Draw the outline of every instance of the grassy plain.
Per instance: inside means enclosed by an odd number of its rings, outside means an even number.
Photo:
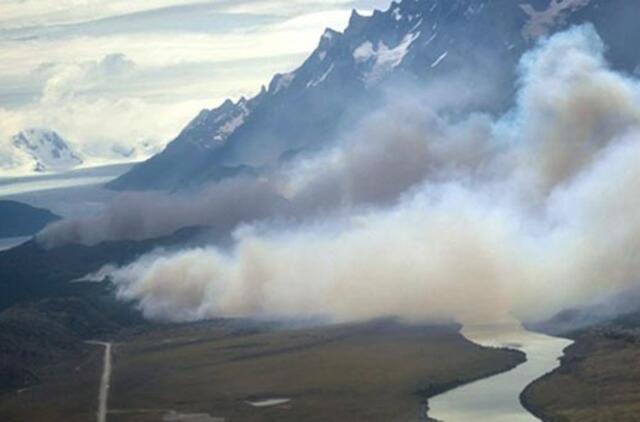
[[[424,419],[426,398],[448,388],[510,368],[522,361],[522,354],[513,351],[482,348],[464,339],[458,332],[458,326],[413,326],[387,321],[313,328],[281,329],[268,324],[226,321],[213,321],[199,324],[153,326],[122,332],[115,341],[113,351],[113,373],[109,401],[108,422],[140,422],[168,420],[171,411],[187,414],[206,414],[229,421],[370,421],[414,421]],[[4,422],[40,421],[57,422],[82,422],[95,420],[103,348],[88,346],[79,358],[49,368],[41,378],[42,383],[20,393],[13,392],[0,396],[0,419]],[[256,408],[247,404],[248,399],[291,398],[290,403],[268,408]],[[192,422],[222,419],[184,419]]]
[[[141,409],[147,412],[112,414],[112,422],[137,421],[157,421],[162,413],[172,410],[183,413],[204,413],[230,421],[398,421],[419,420],[425,397],[456,385],[512,367],[521,361],[522,356],[516,352],[481,348],[463,338],[454,326],[409,326],[389,321],[305,329],[236,332],[214,327],[170,333],[157,331],[117,345],[114,360],[115,364],[111,408],[116,411]],[[270,408],[255,408],[247,405],[246,400],[275,397],[292,398],[290,403]]]
[[[610,421],[623,422],[637,422],[640,418],[640,318],[633,317],[577,331],[570,336],[576,341],[567,349],[560,368],[529,386],[522,395],[523,403],[544,421],[563,422],[606,422]]]

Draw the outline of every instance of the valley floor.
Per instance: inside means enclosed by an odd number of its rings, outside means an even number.
[[[203,324],[149,328],[121,335],[113,345],[113,373],[109,399],[108,421],[113,422],[179,420],[183,414],[200,415],[188,420],[209,421],[416,421],[424,414],[424,399],[448,388],[510,368],[524,360],[522,354],[510,350],[484,348],[471,343],[459,334],[457,326],[408,326],[389,321],[327,327],[283,330],[268,328],[261,324],[216,321]],[[19,394],[13,393],[0,396],[0,414],[4,422],[34,420],[74,422],[95,420],[103,350],[94,347],[77,362],[51,370],[51,377],[43,377],[43,383]],[[252,407],[247,401],[288,397],[291,401],[270,407]]]
[[[40,382],[35,385],[0,395],[0,420],[4,422],[46,421],[73,422],[91,422],[96,420],[96,413],[98,406],[97,396],[101,378],[103,359],[103,349],[87,345],[80,356],[65,360],[57,365],[48,367],[39,373]]]
[[[576,342],[567,348],[560,368],[529,386],[522,395],[523,403],[544,421],[573,422],[598,422],[602,421],[633,422],[640,421],[640,330],[635,327],[626,327],[617,324],[595,327],[579,332],[572,336]]]

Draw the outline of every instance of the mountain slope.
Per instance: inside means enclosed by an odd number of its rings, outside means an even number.
[[[13,201],[5,200],[0,200],[0,238],[9,237],[29,236],[35,234],[44,228],[48,224],[61,218],[47,210],[33,207],[28,205]]]
[[[13,146],[33,160],[33,170],[38,172],[55,171],[62,171],[71,169],[82,164],[83,161],[76,152],[72,150],[67,141],[54,131],[43,129],[35,129],[27,129],[13,136],[12,141]]]
[[[494,94],[472,107],[491,112],[502,111],[512,99],[518,59],[540,37],[574,24],[592,22],[609,47],[608,58],[616,68],[631,72],[640,66],[640,51],[631,47],[630,39],[640,38],[640,26],[636,25],[632,17],[640,15],[640,2],[632,0],[521,0],[404,0],[392,3],[388,10],[364,17],[354,11],[344,33],[326,29],[317,47],[301,66],[293,72],[278,75],[252,99],[228,100],[218,108],[202,111],[163,152],[142,163],[109,185],[113,189],[176,189],[194,186],[241,173],[256,174],[294,156],[299,152],[319,148],[331,141],[343,130],[353,126],[383,99],[384,94],[398,84],[424,84],[457,76],[472,78],[476,86],[492,85]],[[453,92],[452,97],[465,94],[466,87],[456,87],[462,92]]]

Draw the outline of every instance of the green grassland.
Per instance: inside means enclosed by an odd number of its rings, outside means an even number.
[[[140,421],[161,421],[172,410],[182,413],[202,413],[232,421],[412,421],[424,419],[426,398],[448,388],[511,368],[524,360],[521,352],[483,348],[468,341],[458,333],[458,326],[412,326],[386,320],[367,323],[315,328],[279,328],[269,324],[232,321],[218,321],[196,324],[143,327],[121,331],[114,345],[113,356],[114,369],[109,400],[109,422]],[[48,368],[40,377],[42,382],[21,393],[12,392],[0,395],[0,419],[4,422],[24,421],[75,422],[95,420],[102,354],[102,348],[86,346],[77,357]],[[292,402],[271,408],[253,408],[245,400],[287,396]]]
[[[39,373],[39,383],[25,388],[3,393],[0,397],[0,421],[5,422],[23,422],[30,421],[35,422],[44,421],[86,422],[95,421],[95,416],[98,403],[97,396],[102,368],[103,349],[93,346],[85,345],[76,357],[65,359],[61,362],[48,366]]]
[[[163,413],[172,410],[184,413],[205,413],[231,421],[390,421],[419,420],[424,397],[441,391],[446,388],[510,368],[522,361],[523,356],[517,352],[482,348],[464,339],[457,331],[457,327],[409,326],[389,321],[381,321],[366,324],[337,326],[321,328],[230,333],[222,328],[169,334],[160,331],[118,344],[115,350],[111,408],[124,413],[112,414],[111,422],[138,421],[158,421]],[[293,399],[288,404],[271,408],[254,408],[246,404],[247,399],[285,397]],[[139,413],[125,413],[136,409],[146,410]]]
[[[576,342],[567,349],[560,368],[529,386],[522,395],[523,403],[544,421],[565,422],[635,422],[640,420],[640,330],[633,326],[629,326],[616,322],[579,331],[572,335]]]

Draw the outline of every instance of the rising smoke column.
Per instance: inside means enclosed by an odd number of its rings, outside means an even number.
[[[293,204],[310,202],[310,192],[325,192],[324,198],[344,198],[345,192],[331,193],[345,179],[351,206],[334,213],[330,210],[289,228],[262,223],[236,230],[231,250],[210,247],[168,254],[154,253],[110,274],[122,299],[136,300],[146,316],[156,319],[185,321],[221,316],[327,316],[343,322],[393,315],[415,320],[493,321],[511,313],[523,318],[544,317],[566,307],[582,304],[611,292],[635,287],[640,264],[640,165],[640,89],[637,81],[609,69],[603,58],[604,46],[591,26],[582,26],[551,37],[522,59],[520,86],[515,108],[497,120],[478,114],[455,122],[433,112],[410,130],[371,139],[372,145],[346,143],[290,169],[282,192]],[[411,169],[389,167],[399,138],[399,156],[412,155]]]

